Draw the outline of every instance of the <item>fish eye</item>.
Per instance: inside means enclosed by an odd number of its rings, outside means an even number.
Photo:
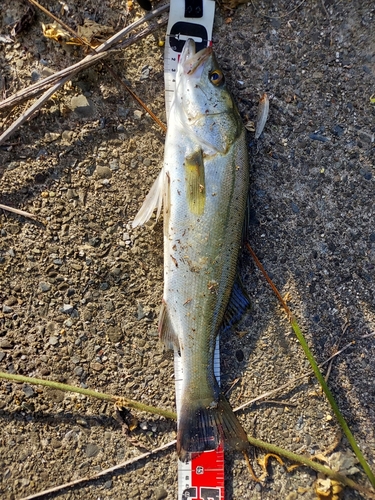
[[[212,84],[216,86],[220,86],[223,85],[225,80],[222,71],[219,69],[215,70],[214,70],[209,73],[209,78]]]

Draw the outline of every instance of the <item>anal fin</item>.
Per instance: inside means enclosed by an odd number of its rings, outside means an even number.
[[[177,335],[174,330],[169,317],[167,309],[167,305],[164,300],[163,300],[159,317],[159,323],[158,327],[160,340],[163,341],[167,349],[173,349],[180,352],[180,344]]]

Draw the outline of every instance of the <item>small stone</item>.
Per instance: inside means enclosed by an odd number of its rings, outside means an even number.
[[[343,127],[339,125],[335,125],[332,130],[332,132],[335,136],[340,137],[344,134],[344,129]]]
[[[81,377],[81,375],[82,375],[84,371],[82,367],[81,366],[77,366],[76,368],[75,366],[74,372],[76,376]]]
[[[31,81],[34,83],[40,79],[40,74],[35,70],[34,69],[31,73]]]
[[[143,319],[146,315],[144,311],[143,307],[141,303],[138,303],[137,314],[137,319],[139,320]]]
[[[51,336],[49,339],[49,344],[53,346],[57,345],[59,342],[59,341],[58,337],[54,336]]]
[[[155,492],[155,497],[154,495],[155,500],[162,500],[166,498],[167,498],[168,494],[166,490],[165,489],[161,487],[162,488],[158,488]]]
[[[17,298],[15,297],[10,297],[6,300],[5,300],[4,304],[10,307],[16,305],[17,303]]]
[[[5,304],[4,303],[2,309],[3,313],[8,314],[13,312],[13,308],[10,307]]]
[[[59,310],[65,314],[70,314],[72,313],[74,309],[73,305],[69,304],[63,304],[63,307]]]
[[[24,393],[27,398],[33,397],[35,394],[35,393],[32,387],[26,384],[25,384],[22,389]]]
[[[85,450],[85,453],[88,458],[90,458],[94,457],[99,453],[100,449],[95,443],[88,443]]]
[[[50,291],[51,287],[52,286],[48,283],[44,282],[40,282],[39,285],[39,287],[42,292],[46,292]]]
[[[78,197],[74,189],[69,188],[66,193],[67,200],[68,199],[73,199]]]
[[[140,120],[141,119],[143,114],[142,111],[138,110],[135,110],[133,114],[133,115],[136,120]]]
[[[120,342],[122,340],[123,336],[122,332],[120,327],[109,327],[108,330],[107,335],[110,341],[114,343]]]
[[[112,176],[112,171],[109,167],[105,166],[97,166],[95,170],[96,174],[99,179],[110,179]]]
[[[91,116],[94,112],[94,107],[92,103],[82,94],[81,95],[72,97],[71,101],[70,102],[70,107],[74,112],[83,117],[87,117]]]
[[[0,362],[5,358],[6,354],[4,351],[0,351]]]
[[[57,438],[52,438],[51,441],[51,447],[55,449],[61,448],[62,444],[61,440],[55,439]]]
[[[237,350],[236,353],[236,358],[238,362],[242,362],[244,359],[244,354],[242,350]]]
[[[102,371],[104,367],[103,366],[102,364],[98,362],[93,362],[95,363],[91,363],[90,366],[93,370],[98,371]]]
[[[105,489],[111,489],[112,487],[112,480],[109,480],[105,482],[103,486],[104,486]]]
[[[55,141],[60,138],[60,133],[48,132],[47,132],[44,137],[45,141],[48,143],[54,142]]]
[[[112,171],[116,171],[119,170],[119,161],[116,159],[109,161],[109,166]]]
[[[291,207],[292,211],[296,214],[300,213],[298,212],[300,211],[298,205],[293,202],[291,202]]]

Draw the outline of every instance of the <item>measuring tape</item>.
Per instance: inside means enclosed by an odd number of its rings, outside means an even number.
[[[167,122],[175,88],[175,79],[179,57],[185,42],[189,37],[196,42],[196,52],[212,44],[212,33],[215,9],[215,0],[171,0],[169,18],[165,48],[164,62],[165,95]],[[216,450],[203,452],[186,464],[178,460],[178,500],[224,500],[224,455],[223,442]],[[174,363],[177,413],[180,412],[183,375],[183,369],[180,356],[175,351]],[[220,385],[220,366],[219,339],[217,339],[214,360],[214,372],[217,380]]]
[[[165,46],[164,61],[165,97],[167,119],[168,121],[170,106],[172,101],[175,88],[175,78],[179,56],[186,40],[190,38],[194,40],[196,44],[196,52],[212,44],[212,33],[215,8],[215,0],[170,0],[170,6],[169,19]]]

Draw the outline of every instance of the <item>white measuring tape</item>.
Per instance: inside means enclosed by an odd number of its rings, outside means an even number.
[[[186,40],[191,37],[196,43],[196,50],[198,51],[212,44],[212,35],[215,7],[215,0],[171,0],[165,47],[164,62],[165,96],[167,120],[169,116],[170,107],[175,89],[175,79],[179,56]],[[218,449],[204,452],[186,464],[178,460],[178,500],[224,500],[224,451],[221,444]],[[180,410],[181,402],[183,372],[181,358],[175,353],[174,363],[177,414]],[[220,364],[219,339],[217,339],[214,360],[214,373],[220,385]]]
[[[175,87],[175,77],[177,69],[178,59],[186,40],[191,37],[196,43],[196,51],[202,49],[212,44],[212,34],[215,9],[215,0],[171,0],[165,47],[164,60],[165,100],[166,104],[167,120],[172,100]]]

